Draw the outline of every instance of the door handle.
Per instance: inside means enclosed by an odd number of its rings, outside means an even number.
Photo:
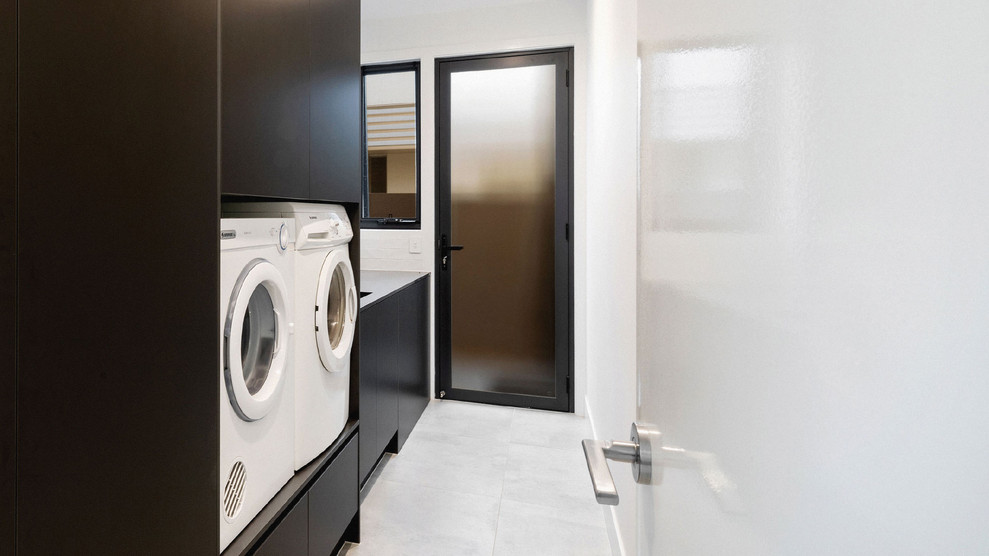
[[[607,459],[631,463],[634,480],[640,484],[652,484],[662,481],[661,467],[654,477],[653,466],[685,468],[698,471],[725,511],[731,513],[744,513],[744,507],[735,484],[724,470],[713,453],[691,451],[680,448],[663,446],[661,433],[655,425],[637,422],[632,424],[630,441],[601,441],[589,439],[581,440],[596,499],[599,504],[618,505],[619,497]]]
[[[606,459],[631,463],[634,480],[640,484],[651,484],[654,447],[661,447],[661,434],[654,425],[635,422],[631,427],[630,441],[602,441],[590,439],[581,440],[596,499],[599,504],[618,505],[619,497],[615,483]]]
[[[439,246],[441,261],[441,266],[442,270],[448,270],[448,264],[449,256],[452,251],[458,251],[463,249],[464,245],[450,245],[446,234],[442,234],[440,239]]]

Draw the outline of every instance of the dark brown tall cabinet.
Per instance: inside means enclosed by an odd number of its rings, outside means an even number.
[[[218,293],[216,3],[199,0],[166,2],[24,0],[17,4],[17,181],[16,550],[18,554],[211,554],[217,550]]]
[[[343,201],[355,215],[360,193],[359,0],[257,1],[174,0],[169,2],[30,0],[0,0],[0,474],[0,554],[218,554],[219,283],[220,193]],[[339,39],[337,51],[326,45]]]
[[[360,199],[361,144],[360,139],[360,0],[221,0],[221,68],[222,190],[224,194],[357,203]]]
[[[16,527],[15,512],[16,459],[15,454],[15,407],[16,299],[15,279],[16,267],[15,248],[16,226],[15,213],[16,193],[16,120],[17,112],[16,95],[16,0],[0,0],[0,554],[13,554]]]

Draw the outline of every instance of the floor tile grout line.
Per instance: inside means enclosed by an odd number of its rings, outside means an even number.
[[[445,488],[441,486],[434,486],[390,479],[379,477],[377,481],[383,481],[395,485],[407,487],[419,487],[450,494],[473,496],[477,496],[486,498],[499,500],[499,506],[502,494],[495,495],[464,491],[459,489]]]
[[[494,556],[495,551],[497,546],[498,536],[499,527],[501,522],[501,509],[503,501],[503,497],[499,497],[498,508],[496,515],[495,522],[495,527],[494,534],[492,542],[491,551],[491,555]]]
[[[510,503],[533,507],[544,511],[563,512],[563,515],[568,515],[564,512],[572,508],[572,505],[548,505],[530,501],[516,499],[509,497],[507,498],[503,497],[499,505],[499,509],[503,506],[503,502],[507,499]],[[558,517],[558,514],[546,514],[551,518],[569,524],[584,527],[599,528],[606,531],[607,527],[603,513],[600,524],[592,524],[588,522],[591,520],[586,520]]]
[[[492,443],[499,443],[510,444],[509,440],[492,440],[487,438],[467,435],[451,433],[443,433],[452,436],[461,438],[465,438],[469,439],[476,440],[488,441]]]
[[[509,454],[506,458],[506,465],[502,472],[501,490],[499,494],[498,511],[495,524],[495,534],[492,546],[492,556],[494,556],[496,550],[498,538],[498,533],[501,522],[501,510],[504,499],[505,483],[507,478],[508,466],[510,459],[510,441],[508,445],[509,449]],[[516,410],[513,410],[513,421]]]

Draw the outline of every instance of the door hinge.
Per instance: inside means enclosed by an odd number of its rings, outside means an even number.
[[[570,86],[570,70],[566,70],[565,75],[565,86],[568,87]]]
[[[568,395],[571,391],[571,377],[567,375],[566,380],[566,392]]]
[[[569,232],[569,223],[565,223],[565,240],[568,241],[569,241],[570,237]]]

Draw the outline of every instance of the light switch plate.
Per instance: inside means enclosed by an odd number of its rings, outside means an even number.
[[[421,253],[421,243],[419,238],[409,238],[409,253],[416,254]]]

